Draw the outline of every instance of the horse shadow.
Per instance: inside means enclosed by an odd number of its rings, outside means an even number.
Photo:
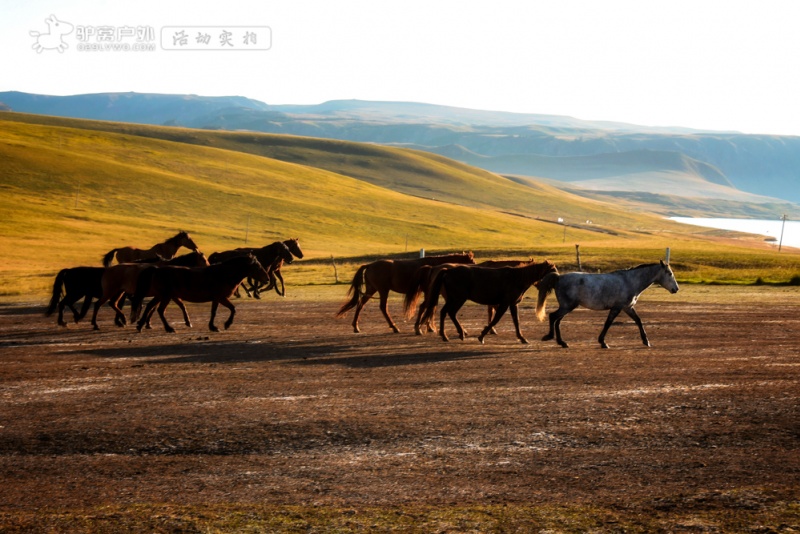
[[[186,342],[160,345],[88,348],[75,349],[72,353],[101,358],[142,360],[142,364],[228,364],[282,362],[288,365],[336,365],[354,368],[372,368],[417,365],[484,357],[485,353],[467,350],[444,350],[390,354],[365,354],[351,346],[333,342],[251,341],[211,341],[204,338]]]

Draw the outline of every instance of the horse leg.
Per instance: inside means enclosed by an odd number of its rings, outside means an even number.
[[[78,312],[74,308],[74,303],[80,298],[80,294],[76,297],[68,293],[58,304],[58,319],[57,323],[59,326],[66,327],[67,323],[63,319],[63,314],[64,308],[68,306],[73,313],[74,318],[76,323],[78,322],[79,318]]]
[[[467,300],[455,300],[451,297],[442,308],[443,313],[447,306],[447,314],[451,319],[457,329],[460,339],[463,340],[467,337],[467,332],[458,321],[457,314],[466,301]]]
[[[361,296],[358,301],[355,308],[354,318],[352,324],[354,329],[354,333],[360,333],[360,330],[358,326],[358,319],[361,312],[366,303],[374,294],[376,290],[366,290]]]
[[[99,330],[99,327],[97,323],[97,317],[100,307],[105,303],[107,299],[103,294],[97,301],[94,306],[93,314],[91,322],[94,330]]]
[[[91,295],[87,294],[84,299],[80,312],[74,318],[76,323],[85,317],[91,305],[92,297]]]
[[[192,328],[192,324],[188,315],[185,305],[180,298],[173,298],[173,300],[183,313],[184,320],[186,327]]]
[[[449,340],[445,332],[445,319],[447,315],[448,309],[448,304],[446,301],[440,312],[440,326],[439,331],[443,341],[449,341]]]
[[[602,348],[606,349],[610,347],[605,343],[605,336],[607,332],[614,320],[617,316],[622,310],[619,308],[611,308],[603,328],[599,336],[598,340]]]
[[[235,307],[227,298],[223,298],[218,303],[224,306],[230,310],[230,315],[228,319],[224,324],[224,327],[226,330],[230,328],[234,320],[235,312]]]
[[[259,284],[258,282],[253,280],[252,278],[248,277],[246,282],[250,284],[250,292],[252,292],[252,296],[257,299],[260,299],[260,289]]]
[[[174,328],[169,324],[165,316],[164,312],[171,299],[167,298],[159,303],[157,310],[160,317],[164,326],[166,332],[171,333],[175,332]]]
[[[218,301],[212,301],[210,318],[209,323],[209,330],[213,332],[217,332],[220,330],[214,325],[214,321],[216,314],[218,306]]]
[[[159,302],[157,298],[153,298],[147,305],[140,319],[137,324],[137,330],[140,332],[145,325],[147,329],[151,329],[150,320],[151,318],[156,306]]]
[[[494,331],[494,327],[498,322],[508,308],[508,305],[499,305],[496,310],[493,317],[478,337],[478,341],[483,345],[485,336]],[[512,309],[512,316],[516,327],[518,324],[516,317],[515,305]],[[493,308],[489,305],[490,315]],[[517,326],[518,338],[520,336],[518,327]]]
[[[493,319],[494,313],[495,310],[493,306],[489,305],[488,307],[487,305],[488,313],[488,319],[487,324],[491,324]],[[492,327],[489,332],[491,334],[496,335],[497,333],[494,327]]]
[[[633,307],[628,308],[624,308],[623,310],[630,318],[634,320],[639,329],[642,341],[644,345],[650,347],[650,344],[641,320],[636,312]]]
[[[516,331],[517,337],[522,343],[527,344],[528,340],[522,335],[520,327],[518,312],[518,304],[513,304],[510,308],[512,318]]]
[[[550,331],[542,338],[542,341],[553,340],[554,334],[558,344],[564,348],[568,348],[568,344],[562,339],[560,328],[560,323],[564,316],[565,316],[576,308],[578,304],[567,307],[561,306],[556,310],[549,314]]]
[[[380,303],[379,305],[380,309],[384,316],[389,326],[393,331],[395,333],[399,333],[399,330],[393,321],[388,311],[388,300],[389,290],[385,291],[380,291],[379,294]]]
[[[124,299],[125,293],[121,291],[116,297],[109,300],[110,305],[114,310],[116,314],[115,319],[115,324],[121,327],[126,325],[126,320],[124,314],[119,306],[119,301]]]

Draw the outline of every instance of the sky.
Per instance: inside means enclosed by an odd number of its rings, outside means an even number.
[[[0,15],[0,90],[59,95],[125,91],[219,96],[240,95],[272,104],[315,104],[337,99],[412,101],[488,110],[565,115],[587,120],[606,120],[652,126],[681,126],[700,129],[800,136],[800,2],[793,0],[531,0],[525,1],[357,0],[135,0],[3,0]],[[229,32],[235,41],[225,49],[222,32]],[[53,14],[60,23],[53,31],[45,20]],[[73,29],[61,36],[64,21]],[[210,43],[196,41],[203,34]],[[242,43],[250,35],[250,49]]]

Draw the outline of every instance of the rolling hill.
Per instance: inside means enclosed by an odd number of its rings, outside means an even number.
[[[679,198],[687,198],[687,207],[698,205],[696,193],[711,207],[715,197],[723,201],[712,212],[755,216],[798,209],[787,204],[800,202],[800,190],[796,186],[800,164],[800,137],[738,134],[734,132],[708,132],[676,127],[658,128],[602,121],[586,121],[570,117],[485,111],[407,102],[333,101],[311,106],[295,105],[270,105],[243,97],[205,97],[194,95],[155,95],[131,93],[111,93],[60,97],[8,92],[0,94],[0,102],[13,110],[29,113],[209,129],[244,130],[406,146],[437,153],[495,172],[556,180],[555,186],[568,177],[570,190],[578,189],[577,172],[601,173],[603,181],[587,183],[587,194],[602,188],[606,194],[646,193],[655,209],[680,209]],[[735,190],[707,189],[697,180],[713,175],[711,182]],[[674,171],[675,159],[691,162],[692,172]],[[665,187],[674,194],[664,196]],[[597,180],[596,175],[581,180]],[[678,214],[691,215],[691,209]],[[653,189],[647,189],[652,178]]]
[[[99,265],[101,256],[112,248],[129,245],[147,248],[181,230],[188,230],[206,253],[245,245],[258,246],[289,237],[299,237],[310,262],[394,254],[415,254],[420,247],[430,251],[474,250],[478,255],[518,255],[560,259],[574,257],[574,242],[597,254],[597,268],[610,264],[640,262],[643,256],[657,258],[668,245],[685,251],[706,249],[722,233],[684,225],[567,193],[543,183],[524,184],[426,152],[342,141],[242,132],[211,131],[5,113],[0,114],[0,157],[4,171],[0,180],[0,246],[4,259],[0,271],[3,297],[46,293],[55,272],[66,266]],[[317,274],[310,273],[305,281],[313,283]]]

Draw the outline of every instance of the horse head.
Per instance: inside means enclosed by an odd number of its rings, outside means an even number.
[[[678,284],[674,276],[674,274],[669,264],[666,263],[662,260],[660,260],[660,271],[656,282],[671,293],[673,294],[678,292],[679,288]]]
[[[285,246],[286,245],[293,255],[299,259],[303,259],[303,253],[299,246],[299,238],[293,238],[287,240],[283,242]]]
[[[181,230],[175,237],[178,242],[180,246],[183,246],[195,252],[198,252],[198,247],[186,231]]]
[[[292,252],[285,242],[282,242],[278,248],[278,258],[281,259],[288,264],[292,263],[294,259],[294,256]]]
[[[248,271],[247,276],[256,280],[262,283],[269,283],[270,280],[270,276],[268,272],[261,264],[253,253],[248,253],[245,257],[248,261],[249,270]]]

